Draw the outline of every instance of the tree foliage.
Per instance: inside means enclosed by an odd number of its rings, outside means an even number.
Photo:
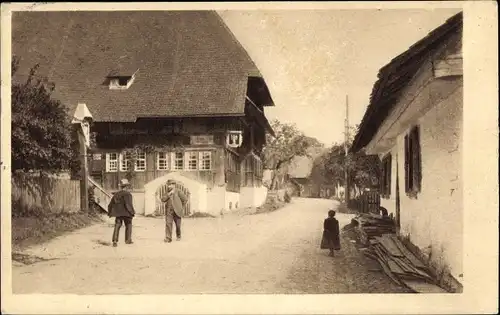
[[[313,167],[311,173],[311,179],[320,184],[334,184],[338,183],[345,185],[345,171],[347,167],[350,182],[362,188],[367,187],[373,187],[378,185],[378,181],[381,168],[381,164],[377,156],[368,156],[361,152],[356,153],[348,152],[347,157],[345,153],[345,143],[334,143],[330,149],[315,159],[313,163]],[[355,127],[350,130],[350,136],[347,143],[347,149],[351,147],[355,133],[359,128]]]
[[[277,137],[272,137],[271,135],[267,135],[266,144],[263,149],[262,154],[264,168],[273,170],[274,171],[271,189],[275,189],[276,177],[277,172],[287,166],[296,156],[310,156],[312,147],[322,147],[322,145],[317,139],[307,136],[293,124],[282,123],[277,120],[273,120],[271,125]]]
[[[12,170],[51,172],[56,172],[69,169],[77,156],[74,146],[74,138],[72,138],[72,129],[66,107],[57,100],[50,97],[56,86],[36,76],[38,64],[32,68],[27,79],[24,83],[15,83],[14,77],[19,67],[19,61],[15,56],[12,61],[12,136]]]

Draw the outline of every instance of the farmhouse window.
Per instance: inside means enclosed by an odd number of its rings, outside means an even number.
[[[158,152],[157,155],[157,170],[168,170],[168,154],[165,152]]]
[[[121,172],[125,172],[129,170],[129,164],[132,157],[130,152],[128,152],[120,154],[120,170]]]
[[[187,162],[188,170],[197,170],[198,168],[198,156],[197,152],[193,151],[188,151],[190,152],[186,152],[186,158]]]
[[[117,172],[118,170],[118,154],[116,153],[107,153],[106,156],[106,172]]]
[[[381,193],[382,197],[387,198],[389,198],[391,194],[391,182],[392,160],[392,156],[390,153],[384,157],[382,161],[382,165],[381,184]]]
[[[201,151],[200,153],[199,151],[200,166],[200,170],[211,170],[212,159],[210,151]]]
[[[135,163],[135,171],[145,171],[146,169],[146,153],[144,152],[139,152],[137,155],[137,157]]]
[[[183,152],[176,152],[172,153],[172,162],[173,160],[172,166],[174,170],[183,170],[184,168],[184,156]]]
[[[420,135],[420,131],[418,126],[414,126],[410,131],[405,137],[405,191],[409,196],[414,197],[420,192],[421,188],[421,158]]]

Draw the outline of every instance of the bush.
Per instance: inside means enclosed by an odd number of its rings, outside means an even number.
[[[41,218],[45,216],[46,214],[41,207],[31,206],[25,203],[22,199],[18,198],[13,198],[12,200],[11,211],[11,217],[15,218],[18,217],[36,217]]]
[[[67,232],[73,231],[102,221],[101,217],[93,213],[87,213],[79,212],[75,213],[59,212],[58,213],[44,212],[40,209],[27,207],[24,204],[22,208],[16,208],[13,202],[12,221],[12,243],[15,248],[21,248],[32,245],[42,243]]]

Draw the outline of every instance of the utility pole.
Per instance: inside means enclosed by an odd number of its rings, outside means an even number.
[[[349,147],[348,149],[349,133],[349,118],[348,120],[349,110],[348,95],[346,95],[346,108],[345,129],[345,139],[344,143],[345,155],[345,166],[344,164],[345,172],[345,200],[346,204],[347,204],[350,198],[349,179],[348,174],[349,176],[348,167],[348,160],[347,162],[348,157],[348,153]]]

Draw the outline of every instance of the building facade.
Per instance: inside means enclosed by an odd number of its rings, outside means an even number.
[[[13,54],[22,58],[18,72],[20,79],[36,64],[40,65],[37,73],[56,85],[52,95],[68,107],[69,113],[75,112],[76,105],[83,102],[94,119],[90,127],[89,170],[90,182],[106,199],[118,189],[119,179],[126,178],[130,179],[137,214],[163,214],[159,197],[166,192],[165,186],[168,179],[176,179],[178,186],[188,194],[189,200],[185,215],[201,212],[218,213],[240,207],[257,206],[263,202],[267,190],[262,185],[263,170],[260,155],[267,133],[273,133],[264,113],[266,107],[274,104],[266,84],[258,69],[217,13],[210,11],[103,12],[14,12],[13,17]]]
[[[462,48],[462,13],[449,20],[395,59],[380,71],[379,79],[374,87],[371,100],[353,144],[353,150],[365,150],[367,154],[377,154],[383,163],[381,183],[381,205],[395,215],[400,235],[409,238],[438,271],[450,277],[448,283],[459,287],[462,280],[463,244],[462,146],[463,96]]]

